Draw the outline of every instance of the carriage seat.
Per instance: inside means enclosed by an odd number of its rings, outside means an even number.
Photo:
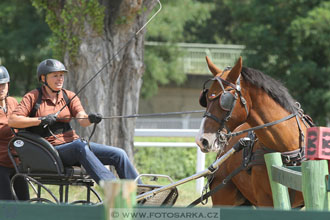
[[[64,167],[62,162],[56,149],[46,140],[40,136],[36,134],[26,131],[21,131],[18,133],[16,133],[15,137],[10,141],[9,146],[17,152],[17,155],[20,161],[19,165],[17,166],[18,170],[15,170],[19,173],[23,173],[34,176],[35,175],[42,176],[44,175],[49,176],[53,176],[50,174],[56,174],[60,176],[67,177],[75,176],[76,177],[82,177],[86,175],[86,171],[81,167],[77,166],[69,167]]]
[[[24,177],[28,180],[32,178],[38,182],[38,187],[45,188],[44,184],[60,186],[59,192],[61,199],[58,201],[63,202],[63,187],[69,187],[69,185],[82,185],[87,187],[88,201],[89,202],[90,189],[95,194],[94,190],[90,187],[94,186],[94,182],[87,174],[85,170],[80,166],[70,166],[68,167],[64,166],[57,151],[47,140],[36,134],[26,131],[20,131],[15,133],[15,137],[9,142],[8,149],[8,153],[16,171],[16,176],[20,175]],[[68,199],[68,189],[65,189],[65,203]]]

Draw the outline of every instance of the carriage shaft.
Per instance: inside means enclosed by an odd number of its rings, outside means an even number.
[[[234,153],[236,152],[236,149],[235,148],[231,148],[231,149],[213,163],[209,168],[199,172],[191,176],[178,181],[151,191],[143,193],[143,194],[137,196],[137,201],[151,197],[159,193],[191,181],[205,176],[211,174],[224,162]]]

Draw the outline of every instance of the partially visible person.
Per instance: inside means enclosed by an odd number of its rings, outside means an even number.
[[[29,92],[24,96],[22,100],[9,119],[9,125],[14,128],[27,128],[31,131],[40,135],[50,142],[58,152],[61,159],[64,165],[71,166],[78,163],[82,165],[90,176],[98,183],[101,180],[107,180],[114,179],[115,175],[107,169],[104,165],[113,165],[115,168],[119,177],[125,179],[135,179],[138,175],[133,165],[130,161],[125,151],[119,148],[90,142],[89,147],[86,141],[82,140],[72,128],[69,122],[72,118],[76,118],[81,126],[86,127],[94,123],[98,123],[103,119],[100,114],[91,113],[87,115],[78,97],[71,91],[62,88],[64,81],[64,75],[68,72],[65,67],[60,61],[53,59],[48,59],[41,62],[37,69],[37,77],[39,81],[43,83],[42,88],[36,89]]]
[[[10,78],[9,74],[7,70],[4,66],[0,66],[0,200],[13,200],[14,198],[10,188],[10,181],[14,174],[15,176],[15,170],[11,161],[8,155],[8,143],[14,136],[11,129],[8,125],[8,119],[18,104],[17,100],[15,98],[8,96]],[[28,185],[24,178],[18,176],[14,183],[14,189],[17,196],[19,200],[28,200],[29,196]]]

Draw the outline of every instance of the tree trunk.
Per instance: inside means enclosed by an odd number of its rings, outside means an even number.
[[[104,66],[103,70],[85,87],[78,96],[81,100],[87,114],[94,112],[100,113],[104,116],[127,115],[136,114],[138,110],[139,97],[142,80],[141,80],[144,70],[144,41],[145,29],[134,38],[135,34],[143,25],[147,21],[148,15],[157,2],[154,0],[127,0],[115,1],[103,0],[102,3],[105,7],[104,31],[102,35],[96,33],[88,23],[85,24],[85,34],[81,39],[78,55],[73,60],[67,53],[64,59],[65,65],[68,67],[70,76],[66,78],[66,88],[75,92],[78,92],[86,82]],[[133,143],[135,124],[135,119],[114,119],[108,120],[104,119],[97,127],[96,131],[92,139],[93,142],[116,146],[124,149],[132,160],[133,158]],[[82,128],[75,123],[74,126],[79,135],[87,138],[90,134],[92,127]],[[125,22],[118,22],[125,17]]]

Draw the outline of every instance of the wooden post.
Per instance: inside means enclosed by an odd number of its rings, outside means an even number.
[[[274,181],[273,181],[271,168],[273,164],[274,165],[279,166],[283,166],[283,165],[280,153],[276,152],[277,153],[269,153],[264,155],[264,156],[266,163],[269,179],[271,187],[273,200],[274,208],[286,210],[290,210],[291,208],[290,200],[289,196],[288,189],[287,187],[281,184]]]
[[[306,210],[329,210],[329,204],[328,193],[326,189],[326,176],[329,172],[328,171],[328,164],[326,160],[315,160],[313,161],[306,161],[302,163],[302,187],[305,204]]]
[[[104,196],[104,204],[106,215],[106,220],[114,219],[118,220],[123,219],[128,220],[133,218],[127,214],[132,211],[136,203],[136,183],[131,180],[114,180],[112,181],[101,181],[101,187],[103,188]]]

